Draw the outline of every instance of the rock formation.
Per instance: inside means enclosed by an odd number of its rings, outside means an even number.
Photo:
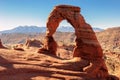
[[[25,46],[30,47],[41,47],[42,43],[38,40],[34,39],[29,40],[31,39],[27,39],[25,45]]]
[[[13,50],[24,51],[23,44],[19,44],[12,46],[12,48]]]
[[[2,43],[1,38],[0,41],[0,48],[5,48]]]
[[[86,23],[83,17],[80,13],[80,8],[75,6],[65,5],[57,5],[59,6],[55,6],[53,10],[49,16],[48,19],[47,24],[47,28],[45,40],[43,48],[39,49],[39,53],[47,52],[49,54],[54,54],[56,55],[57,48],[57,44],[54,39],[53,36],[53,35],[56,31],[57,27],[58,27],[60,22],[65,19],[73,26],[75,30],[76,40],[76,45],[73,51],[73,57],[80,57],[81,59],[81,64],[83,60],[84,61],[87,61],[88,64],[83,65],[79,66],[84,72],[88,72],[86,73],[91,77],[103,78],[108,77],[108,71],[106,66],[102,57],[103,57],[103,53],[100,45],[95,35],[95,33],[92,29],[90,25]]]
[[[15,47],[12,49],[20,51],[24,51],[24,49],[20,47]]]

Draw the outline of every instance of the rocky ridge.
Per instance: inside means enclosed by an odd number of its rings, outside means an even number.
[[[120,37],[119,32],[120,34],[120,27],[117,27],[113,28],[109,28],[101,32],[96,33],[98,39],[101,45],[104,50],[104,51],[115,52],[120,52]]]

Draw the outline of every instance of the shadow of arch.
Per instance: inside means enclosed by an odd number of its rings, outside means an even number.
[[[13,68],[13,66],[12,62],[11,62],[3,57],[1,55],[0,58],[0,66],[4,67],[8,69],[9,68]]]

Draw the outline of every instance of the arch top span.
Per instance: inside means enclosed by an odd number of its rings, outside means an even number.
[[[58,9],[58,8],[72,10],[70,11],[80,12],[80,7],[68,5],[57,5],[59,6],[55,6],[54,9]]]
[[[65,19],[66,21],[67,19],[67,22],[71,24],[74,28],[76,31],[74,32],[78,32],[79,29],[78,28],[85,26],[83,27],[88,27],[84,25],[86,24],[84,19],[82,15],[80,13],[80,8],[75,6],[67,5],[57,5],[59,6],[55,6],[53,10],[50,14],[48,18],[46,26],[47,26],[47,30],[46,33],[48,36],[52,36],[55,32],[57,28],[58,27],[60,22]]]

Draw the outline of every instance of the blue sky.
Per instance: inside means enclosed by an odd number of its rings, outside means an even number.
[[[0,31],[3,30],[11,29],[13,28],[22,25],[20,26],[28,25],[28,26],[32,25],[41,26],[45,26],[46,24],[47,18],[49,14],[55,5],[64,4],[72,5],[81,7],[81,13],[84,17],[87,23],[89,23],[92,27],[107,28],[111,27],[120,26],[120,0],[0,0]],[[70,24],[65,21],[62,21],[62,23],[60,23],[60,26],[64,25],[66,26]]]

